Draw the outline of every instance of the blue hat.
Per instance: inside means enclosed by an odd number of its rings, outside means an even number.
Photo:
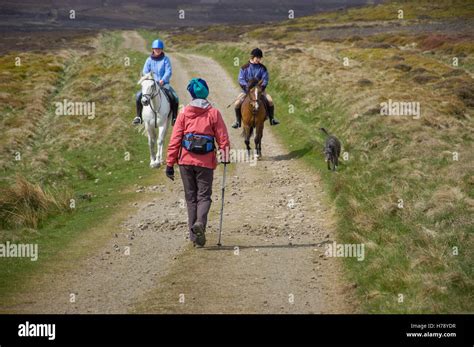
[[[187,89],[191,95],[193,99],[199,98],[200,99],[206,99],[209,94],[209,88],[205,80],[204,80],[200,78],[193,78],[189,83],[187,87]]]
[[[160,49],[164,49],[164,42],[158,39],[156,40],[154,40],[152,44],[152,48],[154,49],[156,48]]]

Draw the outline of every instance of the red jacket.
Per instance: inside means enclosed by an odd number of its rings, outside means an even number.
[[[190,133],[213,136],[215,137],[217,148],[228,153],[230,146],[229,138],[226,126],[219,111],[210,105],[206,108],[202,108],[188,105],[184,109],[177,117],[172,133],[167,152],[167,165],[172,166],[177,163],[180,165],[192,165],[215,169],[217,165],[216,151],[204,154],[198,154],[187,151],[182,145],[182,140],[184,135]]]

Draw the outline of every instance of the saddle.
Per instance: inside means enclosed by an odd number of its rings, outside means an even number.
[[[165,88],[162,88],[167,99],[170,105],[173,106],[176,102],[174,96],[171,91]],[[170,110],[168,116],[172,115],[173,111],[173,107],[170,107]]]

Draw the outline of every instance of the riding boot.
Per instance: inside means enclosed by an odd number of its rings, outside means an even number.
[[[231,125],[233,127],[231,128],[237,129],[237,128],[241,127],[241,123],[242,117],[241,112],[241,108],[239,107],[240,108],[235,108],[236,121]]]
[[[142,112],[143,106],[141,102],[141,97],[137,97],[136,100],[136,116],[134,119],[132,124],[135,125],[142,124]]]
[[[172,116],[171,125],[174,126],[175,122],[177,117],[179,104],[173,98],[172,107]]]
[[[274,105],[269,105],[268,108],[268,114],[270,125],[276,125],[280,123],[275,117],[274,119]]]

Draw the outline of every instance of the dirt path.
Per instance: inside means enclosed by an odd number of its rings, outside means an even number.
[[[146,54],[150,52],[146,48],[146,43],[144,39],[140,36],[138,32],[134,31],[124,31],[122,35],[124,40],[123,45],[123,47],[129,49],[138,51]]]
[[[228,172],[222,248],[216,247],[222,168],[216,169],[212,209],[210,215],[207,248],[194,250],[186,239],[186,213],[179,173],[176,181],[162,180],[161,184],[137,189],[148,195],[134,205],[138,209],[130,214],[116,231],[111,230],[111,239],[84,259],[65,270],[43,276],[37,283],[36,292],[24,298],[23,302],[9,309],[16,312],[67,313],[113,313],[136,312],[159,313],[322,313],[353,312],[350,284],[344,283],[339,259],[323,257],[325,243],[334,240],[327,207],[322,205],[323,191],[319,179],[282,146],[267,127],[263,140],[263,160],[254,165],[247,163],[232,164]],[[184,104],[190,100],[185,86],[191,77],[204,77],[210,86],[210,101],[222,111],[230,133],[233,148],[243,148],[244,144],[239,131],[229,128],[233,118],[233,110],[224,108],[238,93],[232,80],[216,62],[206,57],[176,54],[171,55],[174,70],[172,82]],[[126,47],[146,52],[144,40],[135,32],[124,32]],[[76,294],[76,302],[70,303],[70,293]],[[157,176],[163,175],[161,168]]]

